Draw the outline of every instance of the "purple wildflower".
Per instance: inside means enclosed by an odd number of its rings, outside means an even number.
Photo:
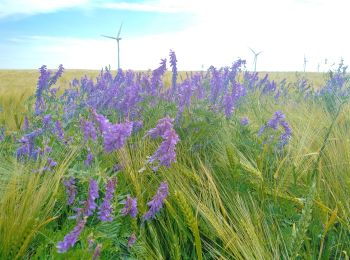
[[[57,80],[61,77],[64,71],[63,65],[61,64],[60,63],[59,68],[56,73],[52,78],[50,81],[50,85],[52,85],[56,84]]]
[[[289,125],[286,121],[282,120],[280,123],[280,124],[283,128],[284,129],[284,133],[280,136],[281,141],[280,142],[281,146],[283,146],[287,144],[292,135],[292,131]]]
[[[129,237],[128,242],[128,248],[131,248],[135,243],[137,238],[136,237],[135,233],[134,233]]]
[[[264,124],[263,127],[262,125],[258,133],[258,137],[260,137],[263,133],[265,131],[266,127]]]
[[[88,197],[86,201],[84,203],[83,201],[84,207],[82,208],[78,208],[77,211],[77,217],[78,219],[81,215],[79,214],[83,214],[83,216],[87,216],[85,217],[92,215],[97,206],[95,199],[99,197],[98,190],[98,186],[97,182],[93,179],[91,179],[89,183]]]
[[[234,99],[233,95],[232,95],[228,93],[224,96],[224,109],[226,118],[230,118],[233,112],[234,108]]]
[[[156,128],[153,128],[148,131],[145,136],[145,137],[149,136],[153,139],[154,139],[159,136],[161,136],[167,131],[173,128],[173,124],[174,120],[173,118],[166,117],[161,119],[160,119],[157,124]]]
[[[166,66],[166,59],[162,59],[160,65],[157,69],[153,70],[151,80],[150,89],[148,90],[150,93],[153,96],[157,94],[157,92],[158,90],[159,92],[163,85],[161,78],[164,74],[167,69]]]
[[[64,132],[60,121],[58,119],[55,123],[55,131],[57,135],[57,136],[60,140],[64,140]]]
[[[18,159],[22,159],[26,156],[27,156],[33,159],[37,159],[38,153],[34,146],[35,144],[35,138],[39,136],[42,132],[41,128],[36,130],[22,137],[19,141],[22,145],[22,146],[17,149],[16,154],[16,155]]]
[[[92,162],[93,158],[93,155],[89,149],[88,155],[87,153],[86,161],[85,159],[84,163],[86,166],[90,166]]]
[[[29,129],[29,121],[27,116],[25,116],[23,126],[23,130],[25,131]]]
[[[171,130],[166,131],[162,137],[163,141],[155,153],[155,154],[150,157],[149,162],[154,163],[157,159],[159,162],[159,166],[163,165],[169,168],[172,162],[176,162],[176,153],[175,151],[177,142],[179,141],[179,138],[177,134],[174,129],[169,129]],[[156,168],[153,170],[157,170],[157,166]]]
[[[86,141],[90,138],[94,141],[96,140],[97,136],[95,128],[93,123],[89,121],[86,121],[82,119],[80,120],[81,126],[81,128],[83,132],[84,136],[84,140]]]
[[[55,161],[50,157],[47,159],[47,167],[52,168],[56,166],[57,166],[57,162]]]
[[[99,219],[102,221],[111,221],[113,220],[112,213],[113,208],[111,204],[115,190],[116,186],[116,182],[117,182],[116,178],[112,178],[108,180],[106,187],[105,196],[103,201],[100,207],[99,208],[99,213],[98,211]]]
[[[75,185],[75,179],[74,177],[70,177],[69,179],[64,181],[64,185],[66,189],[66,192],[68,196],[67,203],[67,205],[71,205],[73,204],[77,193],[77,189]]]
[[[273,114],[275,115],[270,119],[266,125],[262,126],[258,134],[258,136],[261,136],[263,132],[264,132],[266,128],[270,128],[276,130],[277,130],[279,125],[284,129],[284,133],[281,134],[280,139],[280,147],[282,147],[287,144],[292,135],[292,131],[289,125],[285,120],[285,116],[281,111],[277,111]]]
[[[104,150],[108,153],[110,153],[123,147],[125,143],[127,138],[131,135],[133,123],[131,122],[126,122],[124,123],[112,125],[111,124],[107,131],[103,132],[104,142]]]
[[[174,51],[170,50],[170,65],[172,68],[172,88],[173,94],[176,89],[177,73],[177,61],[176,56]]]
[[[100,244],[98,244],[95,248],[92,258],[94,260],[95,260],[99,259],[101,252],[102,245]]]
[[[70,233],[64,237],[63,241],[58,242],[57,245],[58,253],[63,253],[67,251],[72,247],[75,245],[80,234],[84,228],[86,223],[86,219],[84,218],[77,223],[77,224],[71,233]]]
[[[137,113],[138,109],[137,104],[141,101],[141,97],[140,94],[141,88],[139,84],[135,83],[132,83],[125,89],[124,94],[122,99],[119,103],[119,107],[120,111],[122,111],[125,116],[134,117]]]
[[[46,65],[44,65],[38,70],[40,70],[40,74],[39,79],[37,85],[36,93],[35,112],[36,114],[40,114],[46,107],[43,95],[43,92],[49,88],[50,71],[48,71]]]
[[[285,119],[285,115],[280,111],[276,111],[274,114],[274,116],[269,120],[267,124],[268,126],[269,127],[275,130],[277,130],[278,126],[278,125],[280,122],[280,121]]]
[[[235,107],[235,105],[240,98],[246,95],[247,90],[246,89],[244,86],[238,83],[233,83],[232,89],[232,93],[226,93],[224,97],[224,106],[225,114],[227,118],[230,118]]]
[[[50,125],[52,119],[52,115],[48,114],[48,115],[43,116],[42,122],[43,126],[43,129],[48,129]]]
[[[217,103],[216,102],[223,85],[222,78],[219,71],[214,67],[211,67],[210,69],[212,73],[212,76],[210,84],[210,92],[211,90],[210,97],[210,102],[213,104]]]
[[[249,124],[249,120],[248,117],[243,117],[240,122],[241,124],[241,125],[245,126]]]
[[[186,106],[189,107],[191,102],[191,98],[193,94],[193,88],[190,81],[188,80],[186,80],[179,86],[178,91],[177,100],[178,111],[176,119],[176,122],[179,122],[180,119]]]
[[[145,221],[151,218],[155,218],[156,213],[160,211],[160,210],[163,206],[164,201],[167,197],[169,194],[168,187],[168,183],[166,182],[162,182],[159,187],[157,191],[156,195],[153,196],[152,200],[147,203],[148,207],[149,205],[149,210],[144,214],[143,219]]]
[[[154,163],[155,161],[159,161],[159,166],[164,165],[170,167],[171,163],[176,161],[176,153],[175,151],[176,145],[179,140],[179,138],[176,132],[173,128],[172,122],[175,121],[171,118],[166,117],[159,120],[157,126],[147,132],[146,136],[151,136],[154,140],[158,135],[162,137],[163,141],[155,153],[155,154],[150,157],[149,160],[150,163]],[[154,170],[156,171],[158,167],[155,167]]]
[[[111,124],[108,119],[106,119],[103,115],[97,114],[94,110],[95,117],[99,125],[104,141],[104,148],[105,152],[110,153],[123,147],[125,143],[127,138],[131,135],[132,131],[133,124],[132,122],[128,122],[117,124]]]
[[[122,210],[121,209],[121,214],[124,216],[130,215],[133,219],[134,218],[136,217],[138,212],[137,205],[137,199],[135,198],[130,197],[128,194],[126,200],[125,200],[121,203],[125,205],[124,206]]]
[[[143,121],[133,121],[133,130],[132,128],[133,133],[135,133],[139,131],[143,126]]]
[[[5,138],[5,128],[3,127],[1,128],[0,129],[0,142],[2,142]]]

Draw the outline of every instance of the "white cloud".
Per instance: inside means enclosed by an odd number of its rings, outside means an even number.
[[[0,0],[0,18],[16,15],[32,15],[40,13],[47,13],[51,12],[65,8],[76,7],[82,7],[90,2],[89,0]]]

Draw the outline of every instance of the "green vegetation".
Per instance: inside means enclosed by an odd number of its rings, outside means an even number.
[[[272,73],[270,78],[279,82],[284,78],[291,83],[288,95],[277,99],[271,94],[263,94],[262,89],[250,90],[228,119],[221,111],[211,110],[207,100],[192,101],[192,105],[185,108],[180,122],[174,126],[180,140],[176,147],[176,162],[153,173],[146,161],[157,149],[160,142],[144,137],[148,130],[155,127],[159,119],[167,115],[175,117],[177,113],[177,104],[162,100],[152,106],[142,101],[143,128],[128,139],[127,144],[120,149],[111,153],[104,153],[100,144],[84,141],[80,131],[79,118],[90,119],[89,110],[81,110],[77,118],[64,125],[65,135],[73,140],[66,145],[49,135],[43,137],[41,145],[47,144],[52,147],[51,155],[58,164],[51,171],[40,173],[32,172],[45,166],[45,160],[23,162],[14,156],[19,146],[18,140],[23,136],[24,116],[28,116],[31,124],[41,124],[42,119],[33,115],[34,93],[39,74],[35,71],[0,71],[0,125],[5,127],[5,138],[0,144],[0,259],[91,259],[97,244],[102,244],[100,259],[350,259],[350,102],[336,95],[310,98],[305,98],[306,92],[299,91],[297,81],[302,77],[293,73]],[[77,177],[78,198],[83,201],[86,197],[90,177],[96,179],[100,186],[99,206],[103,199],[104,185],[111,176],[118,176],[118,181],[113,203],[115,214],[112,222],[101,222],[96,215],[90,216],[75,246],[63,255],[57,252],[56,245],[77,225],[70,217],[75,214],[73,208],[66,205],[67,196],[62,182],[71,176]],[[292,136],[286,145],[279,149],[276,144],[277,140],[266,142],[265,138],[276,133],[271,129],[262,135],[257,134],[261,128],[274,115],[275,111],[282,111],[292,131]],[[164,206],[153,220],[143,221],[142,216],[148,209],[147,203],[152,199],[161,181],[167,181],[170,195],[164,200]],[[122,203],[128,193],[137,200],[139,215],[135,218],[121,216]],[[71,71],[67,70],[56,85],[67,89],[71,80],[87,74],[94,79],[100,74],[96,71]],[[332,75],[312,73],[304,75],[315,90],[321,88]],[[95,157],[90,167],[83,165],[88,152],[88,145]],[[134,246],[128,247],[128,239],[134,232],[137,238]],[[120,115],[110,112],[107,119],[115,123]],[[49,111],[57,121],[63,110]],[[171,86],[171,72],[163,79],[166,86]],[[236,78],[245,86],[243,71]],[[117,162],[122,168],[115,174],[112,170]],[[203,79],[203,85],[210,91],[210,82]],[[249,118],[249,123],[245,125],[240,123],[243,117]]]

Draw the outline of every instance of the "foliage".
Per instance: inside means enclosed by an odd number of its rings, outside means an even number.
[[[314,89],[303,76],[294,83],[246,71],[242,60],[235,61],[232,66],[223,68],[210,67],[207,72],[183,73],[178,71],[176,52],[170,51],[171,75],[166,73],[166,59],[162,59],[160,67],[151,72],[118,71],[115,76],[109,69],[102,70],[94,81],[85,75],[64,85],[65,73],[62,66],[54,73],[41,66],[36,91],[29,91],[0,92],[0,249],[0,259],[61,259],[214,259],[271,259],[336,258],[347,259],[350,253],[350,132],[349,77],[343,64],[336,70],[325,75],[325,85]]]

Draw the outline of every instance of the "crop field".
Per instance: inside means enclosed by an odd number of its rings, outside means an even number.
[[[55,70],[48,70],[44,65],[37,71],[0,71],[0,259],[350,259],[350,81],[344,64],[326,73],[275,73],[253,72],[246,69],[244,59],[223,68],[210,67],[207,71],[193,72],[180,72],[174,51],[170,51],[170,58],[161,60],[157,68],[151,71],[111,71],[107,68],[101,71],[65,70],[61,65]]]

